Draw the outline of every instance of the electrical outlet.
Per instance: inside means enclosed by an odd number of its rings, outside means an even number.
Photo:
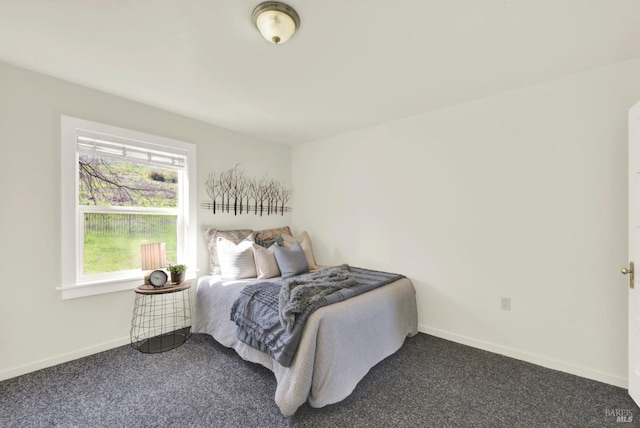
[[[501,300],[501,309],[504,310],[510,311],[511,309],[511,299],[507,297],[502,297]]]

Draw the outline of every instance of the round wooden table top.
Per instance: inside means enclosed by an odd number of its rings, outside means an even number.
[[[179,284],[173,284],[169,282],[161,287],[155,287],[151,285],[146,284],[136,287],[134,291],[139,294],[144,294],[149,295],[170,293],[184,290],[190,288],[192,285],[191,281],[186,281]]]

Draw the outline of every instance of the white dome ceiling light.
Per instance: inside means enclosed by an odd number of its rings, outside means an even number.
[[[256,26],[265,39],[274,44],[280,44],[284,43],[293,35],[300,25],[300,18],[294,9],[287,5],[279,2],[268,1],[260,4],[255,8],[252,14],[252,18]]]

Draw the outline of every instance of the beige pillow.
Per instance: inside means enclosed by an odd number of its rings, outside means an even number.
[[[273,246],[268,249],[254,243],[252,246],[256,270],[258,279],[264,279],[276,277],[281,275],[273,250],[274,246]]]
[[[234,230],[220,230],[212,228],[206,228],[205,231],[204,236],[207,241],[207,245],[210,256],[210,264],[211,274],[220,274],[221,272],[220,265],[218,257],[217,238],[220,237],[227,239],[235,244],[239,243],[252,233],[252,230],[248,229]]]
[[[310,238],[307,232],[303,231],[298,237],[294,237],[289,234],[284,234],[280,235],[283,237],[285,247],[290,248],[295,242],[299,242],[305,254],[310,269],[318,269],[314,256],[312,248],[312,243]]]

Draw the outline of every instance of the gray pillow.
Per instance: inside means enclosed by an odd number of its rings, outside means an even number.
[[[272,246],[276,259],[277,263],[281,273],[282,278],[288,278],[303,273],[309,272],[309,266],[304,251],[299,243],[297,241],[289,248],[277,246]]]
[[[277,237],[272,240],[262,240],[257,236],[255,236],[254,239],[255,243],[265,248],[268,248],[274,245],[282,246],[283,244],[284,239],[281,235]]]

